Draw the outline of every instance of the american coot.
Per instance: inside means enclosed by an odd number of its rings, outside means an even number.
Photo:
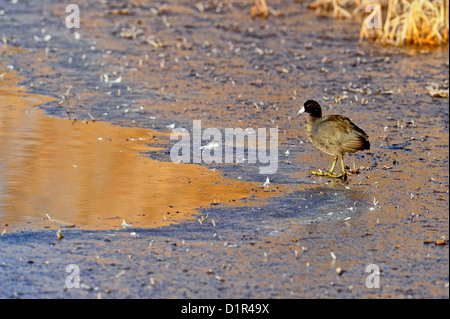
[[[329,172],[310,172],[316,175],[347,179],[349,173],[345,171],[343,157],[347,154],[354,153],[360,150],[370,150],[370,144],[368,135],[346,117],[341,115],[332,115],[322,116],[322,111],[320,105],[315,100],[309,100],[305,102],[303,107],[299,110],[298,114],[305,112],[310,114],[307,119],[306,132],[308,138],[316,148],[326,153],[334,156],[334,160]],[[339,157],[341,164],[341,174],[334,173],[334,167]]]

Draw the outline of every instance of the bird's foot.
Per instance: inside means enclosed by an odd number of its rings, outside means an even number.
[[[319,176],[323,176],[337,178],[341,176],[343,174],[337,174],[333,172],[323,172],[319,170],[319,172],[312,171],[311,174]]]
[[[311,174],[319,176],[323,176],[333,178],[340,178],[344,180],[344,182],[347,178],[347,175],[351,175],[351,174],[345,171],[339,174],[332,172],[323,172],[319,170],[319,172],[316,172],[312,171]]]

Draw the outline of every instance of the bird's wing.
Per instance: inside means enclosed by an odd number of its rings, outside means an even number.
[[[357,150],[364,149],[367,144],[368,146],[368,137],[366,133],[352,122],[346,117],[339,115],[330,115],[322,118],[314,127],[314,135],[328,144],[342,147],[345,150],[353,152]]]

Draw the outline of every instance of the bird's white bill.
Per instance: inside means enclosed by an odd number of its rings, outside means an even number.
[[[298,111],[297,115],[302,113],[306,111],[305,110],[304,106]]]

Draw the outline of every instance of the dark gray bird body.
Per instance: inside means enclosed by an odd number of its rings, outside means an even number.
[[[308,138],[315,147],[324,152],[331,155],[340,157],[347,154],[354,153],[360,150],[370,149],[370,144],[368,135],[346,117],[339,115],[330,115],[319,118],[310,115],[307,120],[306,133]]]

